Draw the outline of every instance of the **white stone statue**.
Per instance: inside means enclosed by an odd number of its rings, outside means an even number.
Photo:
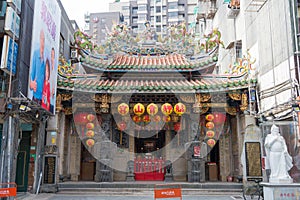
[[[269,182],[272,183],[291,183],[292,181],[291,177],[289,176],[288,172],[292,167],[293,166],[292,162],[292,158],[289,154],[287,150],[287,147],[284,138],[280,135],[279,130],[279,129],[276,125],[272,125],[271,129],[271,133],[266,136],[264,147],[265,145],[266,155],[266,169],[270,169],[271,171]]]

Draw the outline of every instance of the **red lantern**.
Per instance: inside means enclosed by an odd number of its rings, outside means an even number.
[[[211,130],[209,130],[206,132],[206,136],[210,138],[213,138],[215,134],[215,132]]]
[[[139,103],[138,103],[134,106],[133,110],[134,114],[139,115],[137,116],[141,116],[145,111],[145,108],[143,104]]]
[[[213,113],[214,117],[214,122],[216,125],[220,125],[225,123],[226,119],[226,114],[224,113]]]
[[[163,116],[163,121],[166,122],[170,122],[171,121],[171,117],[169,116]]]
[[[174,107],[174,111],[176,114],[180,116],[186,112],[186,106],[182,103],[177,103]]]
[[[92,130],[94,129],[94,123],[90,123],[92,122],[88,123],[87,122],[86,127],[87,129]]]
[[[170,115],[173,111],[173,108],[171,104],[167,103],[166,103],[162,105],[161,108],[161,112],[166,116]]]
[[[94,146],[95,142],[94,139],[89,139],[86,141],[86,145],[90,147]]]
[[[87,115],[89,114],[85,113],[76,113],[74,116],[74,121],[76,125],[84,125],[89,122],[87,118]]]
[[[211,147],[213,147],[216,143],[217,142],[213,139],[209,139],[208,141],[207,139],[207,144]]]
[[[156,104],[152,103],[148,105],[147,108],[147,113],[152,116],[155,116],[153,115],[157,114],[158,110],[158,106]]]
[[[93,130],[89,130],[86,132],[86,136],[90,138],[94,137],[94,135],[95,135]]]
[[[214,127],[214,123],[212,122],[207,122],[206,124],[206,128],[211,129],[215,128]]]
[[[118,125],[118,127],[120,131],[124,131],[125,130],[127,126],[125,122],[123,121],[121,121]]]
[[[179,131],[181,128],[181,123],[180,122],[176,122],[175,124],[174,122],[174,131]]]
[[[94,116],[96,115],[90,114],[87,115],[87,120],[90,122],[94,121],[96,117]]]
[[[138,123],[142,121],[140,120],[142,120],[140,116],[134,115],[132,119],[135,123]]]
[[[153,119],[155,123],[156,122],[160,122],[161,121],[161,117],[159,115],[155,115]]]
[[[144,115],[143,117],[143,121],[147,123],[148,123],[152,120],[150,120],[150,116],[148,115]]]
[[[127,114],[129,111],[129,106],[125,103],[120,103],[122,104],[118,105],[118,113],[123,116]]]
[[[214,115],[211,114],[207,114],[209,115],[205,115],[207,116],[205,117],[207,121],[213,121],[214,119]]]

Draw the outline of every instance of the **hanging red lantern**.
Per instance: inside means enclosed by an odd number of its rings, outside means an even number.
[[[215,128],[214,127],[214,123],[212,122],[207,122],[206,124],[206,128],[211,129]]]
[[[175,124],[174,122],[174,131],[176,131],[176,132],[180,130],[181,128],[181,123],[180,122],[176,122]]]
[[[210,114],[206,115],[205,119],[208,121],[213,121],[214,119],[214,115]]]
[[[126,103],[122,103],[118,105],[118,113],[123,116],[127,114],[129,111],[129,107]]]
[[[167,103],[166,103],[162,105],[161,108],[161,112],[166,116],[170,115],[173,111],[173,108],[171,104]]]
[[[94,128],[94,123],[90,123],[92,122],[86,124],[86,128],[89,130],[93,130]]]
[[[87,118],[87,115],[89,114],[85,113],[76,113],[74,116],[74,123],[77,125],[84,125],[89,122]]]
[[[170,122],[171,121],[171,117],[169,116],[163,116],[163,121],[166,122]]]
[[[94,121],[96,117],[96,116],[92,114],[88,114],[87,116],[87,120],[90,122]]]
[[[158,106],[156,104],[152,103],[148,105],[147,108],[147,113],[151,116],[153,116],[157,114],[158,110]]]
[[[94,146],[95,142],[95,140],[90,138],[91,139],[86,140],[86,145],[90,147]]]
[[[153,121],[156,122],[160,122],[161,121],[161,117],[159,115],[155,115],[153,118]]]
[[[216,143],[217,142],[213,139],[209,139],[208,141],[207,139],[207,144],[211,147],[213,147]]]
[[[120,121],[122,122],[118,123],[118,125],[117,125],[120,131],[124,131],[125,130],[127,126],[125,122],[124,121]]]
[[[94,137],[95,134],[93,130],[89,130],[86,132],[86,136],[90,138]]]
[[[139,103],[137,103],[136,105],[135,103],[133,110],[134,114],[139,115],[137,116],[142,116],[140,115],[144,114],[145,110],[145,108],[143,104]]]
[[[206,136],[209,138],[213,138],[215,134],[215,132],[211,130],[209,130],[206,132]]]
[[[149,123],[151,120],[149,115],[145,115],[143,116],[143,120],[145,123]]]
[[[186,106],[182,103],[177,103],[174,107],[174,111],[176,114],[180,116],[186,112]]]
[[[215,112],[217,113],[213,113],[214,117],[214,122],[216,125],[220,125],[225,123],[226,119],[226,114],[225,113]]]
[[[140,116],[134,115],[132,118],[132,120],[136,123],[138,123],[142,121],[142,118]]]

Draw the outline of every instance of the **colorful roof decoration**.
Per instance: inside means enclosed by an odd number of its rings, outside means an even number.
[[[218,60],[218,48],[223,45],[220,32],[216,29],[202,39],[198,39],[191,33],[186,31],[184,23],[174,26],[169,27],[169,35],[165,38],[158,37],[151,29],[149,23],[144,23],[147,25],[143,34],[135,38],[130,35],[130,29],[125,25],[116,25],[105,43],[97,46],[90,41],[90,37],[85,34],[77,31],[74,36],[77,48],[81,56],[80,61],[87,73],[85,74],[80,74],[75,67],[67,63],[63,63],[59,68],[59,78],[57,84],[59,89],[73,91],[78,91],[92,93],[163,93],[167,92],[176,93],[199,93],[238,90],[256,84],[256,79],[247,77],[248,70],[244,70],[239,73],[235,73],[220,75],[213,74],[213,72]]]
[[[241,89],[249,86],[250,85],[255,85],[257,79],[252,79],[248,80],[244,79],[244,75],[238,76],[225,75],[221,77],[217,77],[213,75],[204,78],[200,80],[188,80],[183,78],[179,79],[173,79],[165,80],[167,79],[155,80],[149,78],[149,80],[103,80],[84,78],[73,80],[68,79],[62,80],[58,80],[58,88],[66,90],[73,90],[86,92],[99,93],[105,93],[109,92],[120,93],[134,92],[153,93],[161,93],[165,92],[182,93],[206,92],[225,91]]]

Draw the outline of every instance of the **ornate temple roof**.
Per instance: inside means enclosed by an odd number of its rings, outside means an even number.
[[[220,32],[215,30],[205,38],[203,43],[193,37],[192,34],[184,33],[181,26],[181,31],[177,32],[173,29],[168,39],[163,40],[156,42],[149,36],[139,41],[134,40],[126,31],[117,29],[108,39],[104,45],[100,46],[94,46],[90,41],[88,36],[80,32],[75,33],[76,46],[82,56],[80,61],[86,72],[85,74],[77,72],[74,67],[66,63],[62,64],[59,68],[59,76],[57,84],[58,88],[63,90],[78,91],[94,93],[126,93],[130,92],[135,93],[162,93],[166,92],[179,93],[192,93],[196,92],[200,93],[236,90],[246,88],[256,83],[256,79],[248,78],[248,70],[240,70],[244,67],[239,65],[239,74],[229,74],[217,75],[213,73],[218,60],[218,47],[222,45]],[[151,32],[147,32],[143,35],[147,36]]]
[[[58,83],[58,88],[66,90],[87,92],[100,93],[111,93],[109,92],[124,93],[130,92],[157,93],[169,92],[178,93],[211,92],[224,91],[235,90],[239,89],[246,88],[250,85],[255,85],[257,79],[250,79],[248,80],[244,78],[244,75],[240,76],[229,76],[217,77],[212,75],[204,78],[200,80],[175,79],[163,80],[102,80],[90,78],[71,79],[59,80]]]

